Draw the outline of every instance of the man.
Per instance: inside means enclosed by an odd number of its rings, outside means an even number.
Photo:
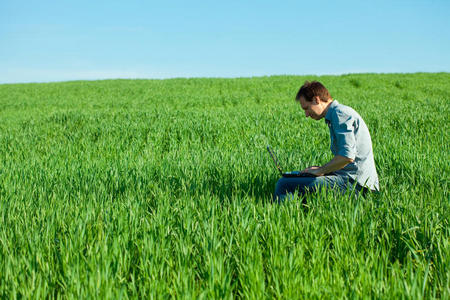
[[[379,190],[378,176],[376,171],[372,148],[370,133],[365,123],[361,117],[355,110],[332,99],[328,91],[321,83],[316,81],[310,82],[306,81],[297,94],[296,98],[305,112],[305,116],[317,120],[324,118],[329,128],[331,141],[330,146],[334,158],[323,166],[312,166],[301,171],[315,176],[309,177],[283,177],[277,183],[274,198],[283,201],[286,196],[297,192],[301,195],[309,191],[313,192],[320,188],[332,188],[337,189],[341,192],[355,188],[355,193]]]

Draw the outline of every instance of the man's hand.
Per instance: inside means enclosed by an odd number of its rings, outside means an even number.
[[[316,166],[312,166],[301,171],[302,172],[312,174],[316,176],[322,176],[329,173],[339,170],[346,166],[348,164],[353,162],[354,160],[353,159],[338,155],[336,155],[332,160],[323,166],[322,167]]]
[[[307,173],[317,176],[322,176],[325,174],[321,173],[320,168],[319,166],[312,166],[310,167],[309,167],[301,171],[303,173]]]

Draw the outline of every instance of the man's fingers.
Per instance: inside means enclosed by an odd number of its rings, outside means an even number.
[[[320,168],[319,166],[312,166],[310,167],[309,167],[301,171],[302,172],[306,172]]]

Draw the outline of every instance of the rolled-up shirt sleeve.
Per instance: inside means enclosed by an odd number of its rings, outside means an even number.
[[[338,115],[334,128],[335,137],[336,137],[337,154],[354,160],[356,156],[356,148],[355,131],[354,133],[355,127],[355,120],[352,116],[344,115]]]

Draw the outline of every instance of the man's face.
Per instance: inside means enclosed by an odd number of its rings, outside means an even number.
[[[305,117],[310,117],[315,120],[319,120],[323,117],[322,114],[324,110],[324,108],[320,100],[316,98],[311,101],[312,102],[306,101],[306,100],[302,95],[299,100],[302,108],[305,112]]]

